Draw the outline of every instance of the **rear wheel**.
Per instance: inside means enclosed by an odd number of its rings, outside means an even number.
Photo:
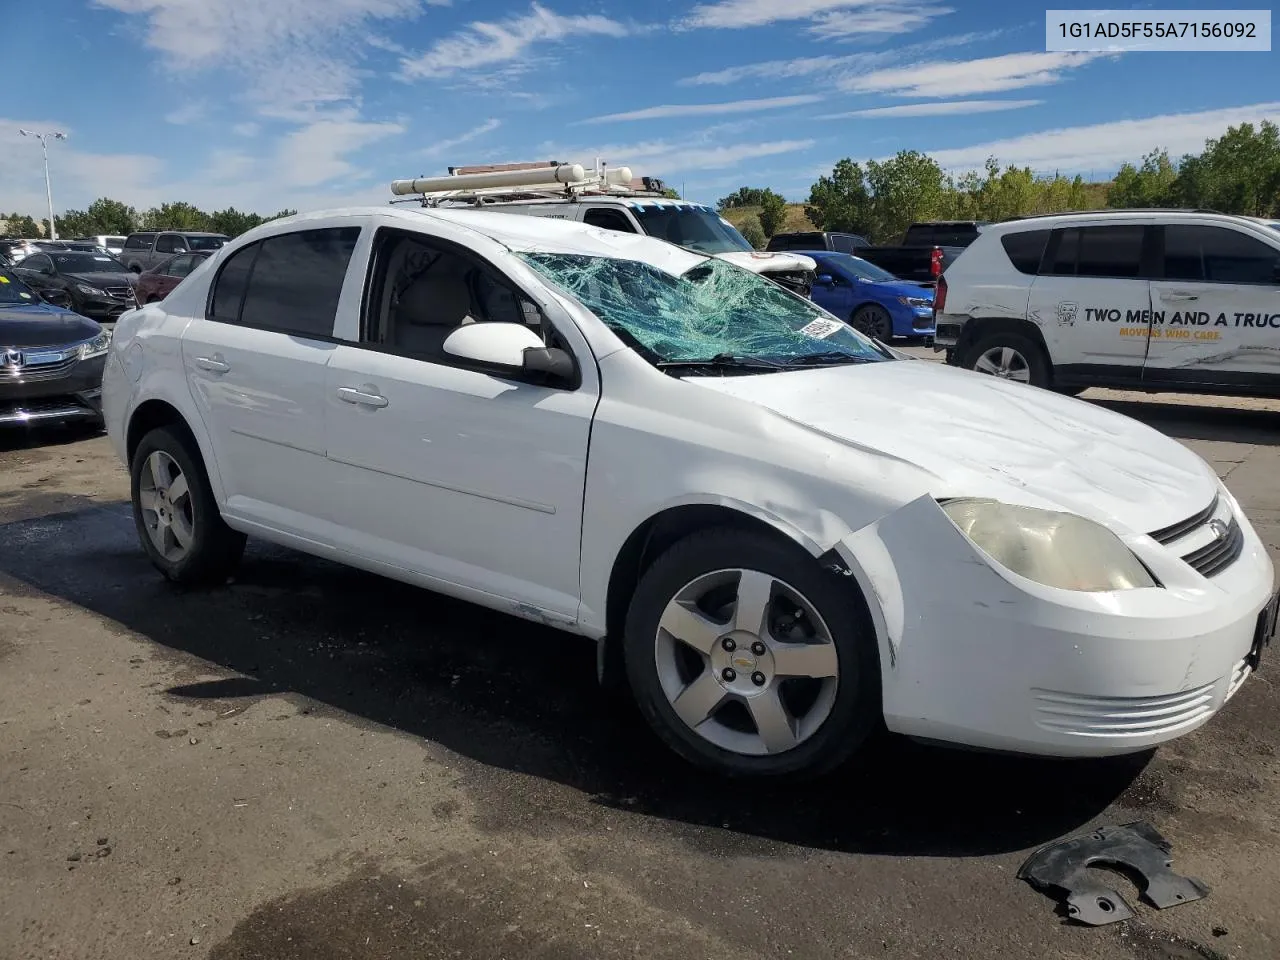
[[[893,330],[891,317],[884,308],[873,304],[868,304],[857,309],[851,319],[851,324],[855,329],[883,342],[888,342],[892,337]]]
[[[131,464],[131,489],[135,524],[143,547],[152,562],[168,579],[185,584],[223,583],[235,570],[245,547],[245,536],[230,529],[221,518],[199,451],[189,434],[170,427],[160,427],[146,434],[138,445]]]
[[[1044,388],[1049,386],[1052,379],[1050,363],[1042,348],[1030,338],[1011,332],[998,332],[980,338],[964,353],[960,365],[968,369],[1000,378],[1025,383]]]
[[[684,758],[720,774],[743,777],[812,776],[832,769],[850,756],[882,721],[877,646],[863,611],[848,582],[839,582],[800,548],[752,531],[717,529],[694,534],[670,548],[644,574],[630,606],[625,637],[627,672],[640,709],[659,736]]]

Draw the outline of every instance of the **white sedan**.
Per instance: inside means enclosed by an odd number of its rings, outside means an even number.
[[[1192,730],[1218,711],[1254,667],[1273,626],[1273,570],[1265,549],[1231,495],[1196,454],[1129,418],[1045,390],[896,357],[812,304],[749,272],[651,238],[558,221],[475,212],[370,207],[275,220],[225,245],[162,302],[126,314],[117,325],[104,380],[104,406],[112,443],[129,467],[139,540],[157,568],[176,582],[220,582],[234,569],[249,534],[569,631],[598,642],[602,664],[623,663],[631,689],[657,734],[686,758],[727,775],[815,774],[843,762],[878,728],[955,744],[1050,755],[1102,755],[1141,750]]]

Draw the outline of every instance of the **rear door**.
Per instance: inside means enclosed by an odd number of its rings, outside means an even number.
[[[204,317],[191,321],[183,335],[182,352],[186,375],[213,446],[226,491],[228,514],[291,533],[307,536],[332,497],[327,482],[324,434],[324,370],[335,348],[333,334],[338,301],[361,227],[354,218],[345,218],[334,226],[281,233],[238,249],[218,267]]]
[[[1158,229],[1162,239],[1161,274],[1152,284],[1156,323],[1152,332],[1143,378],[1153,382],[1269,389],[1280,387],[1280,232],[1273,243],[1263,227],[1260,236],[1244,228],[1188,222],[1170,224]]]
[[[1124,223],[1071,227],[1052,231],[1039,273],[1032,285],[1028,308],[1029,318],[1040,327],[1056,373],[1068,377],[1141,380],[1151,322],[1150,277],[1153,237],[1142,224]]]

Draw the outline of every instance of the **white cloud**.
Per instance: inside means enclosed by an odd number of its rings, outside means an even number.
[[[500,120],[491,118],[471,129],[453,138],[436,141],[427,149],[421,152],[425,156],[431,157],[443,155],[453,148],[481,137],[495,130],[502,125]]]
[[[807,19],[812,20],[810,32],[823,35],[834,27],[843,34],[899,33],[918,28],[935,17],[951,13],[951,9],[937,5],[929,0],[784,0],[719,0],[719,2],[698,4],[679,25],[688,28],[717,28],[736,29],[765,26],[772,23]]]
[[[241,122],[233,125],[231,129],[237,136],[248,137],[253,137],[257,135],[261,129],[259,124],[254,122]]]
[[[93,0],[95,5],[144,19],[144,44],[162,55],[169,72],[183,78],[211,69],[230,69],[245,77],[245,95],[264,113],[287,116],[317,104],[327,104],[350,98],[358,87],[355,64],[369,39],[365,29],[372,21],[413,16],[422,10],[419,0],[184,0]]]
[[[276,157],[279,181],[294,187],[312,187],[350,174],[356,169],[346,157],[375,141],[404,132],[403,124],[390,122],[364,122],[351,110],[306,125],[286,135],[279,144]]]
[[[582,36],[624,37],[635,28],[600,15],[560,15],[534,2],[527,14],[508,18],[498,22],[474,22],[465,29],[439,41],[423,54],[402,60],[403,74],[410,78],[443,77],[466,71],[519,61],[534,44],[558,42]]]
[[[797,95],[760,99],[752,99],[721,103],[661,105],[625,112],[589,118],[578,123],[597,123],[679,117],[736,114],[804,105],[818,102],[823,98],[817,95]]]
[[[822,115],[814,119],[831,119],[862,118],[873,119],[972,114],[1006,111],[1025,108],[1042,104],[1043,100],[979,100],[937,101],[858,110],[848,112]]]
[[[989,93],[1058,83],[1067,71],[1081,67],[1107,54],[1068,52],[1028,52],[964,61],[943,61],[877,70],[865,75],[846,78],[839,83],[841,89],[853,92],[919,97],[942,97]]]
[[[690,171],[731,168],[745,161],[809,149],[815,142],[810,139],[721,144],[712,137],[701,137],[692,142],[674,143],[662,140],[567,149],[557,146],[544,144],[537,152],[542,155],[571,158],[588,165],[597,157],[606,157],[614,166],[625,164],[631,167],[637,176],[656,176],[669,180]]]
[[[681,79],[678,84],[688,86],[715,85],[731,85],[750,79],[775,80],[814,76],[829,76],[837,79],[864,74],[881,67],[903,62],[905,58],[921,56],[944,49],[960,47],[991,40],[1002,34],[1003,30],[957,34],[899,47],[892,50],[861,52],[849,55],[824,55],[784,60],[756,62],[703,73]]]
[[[192,100],[187,102],[165,115],[164,119],[167,123],[175,125],[187,125],[199,122],[206,117],[208,110],[208,103],[203,100]]]
[[[1280,122],[1280,101],[1190,113],[1164,115],[1050,130],[959,148],[927,151],[944,168],[955,170],[980,169],[987,157],[994,156],[1002,163],[1029,166],[1038,171],[1086,172],[1090,170],[1113,170],[1126,161],[1134,161],[1154,148],[1165,148],[1175,157],[1204,150],[1205,139],[1220,137],[1229,126],[1266,119]]]

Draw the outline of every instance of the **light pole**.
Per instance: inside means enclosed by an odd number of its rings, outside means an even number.
[[[56,240],[57,238],[48,162],[47,143],[46,138],[51,137],[56,140],[67,140],[66,134],[59,132],[40,133],[20,128],[20,134],[24,136],[33,136],[40,140],[42,148],[49,216],[50,240]]]

